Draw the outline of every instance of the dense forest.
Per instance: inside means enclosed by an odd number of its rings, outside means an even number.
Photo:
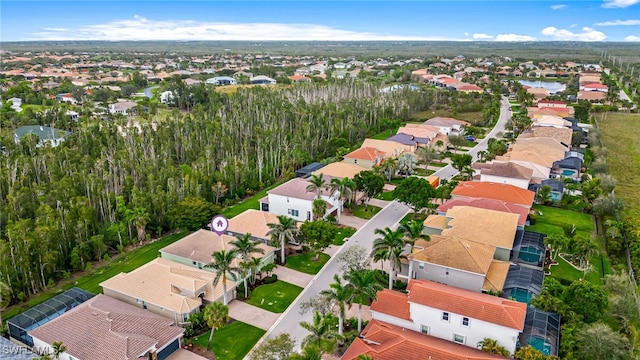
[[[449,98],[440,91],[408,91],[384,93],[368,83],[343,82],[334,84],[300,86],[275,90],[260,88],[245,89],[229,95],[210,92],[208,101],[194,106],[190,113],[175,111],[140,122],[125,119],[78,124],[71,136],[59,148],[36,147],[36,139],[29,137],[17,144],[5,136],[0,164],[0,278],[12,288],[13,300],[21,300],[44,289],[58,279],[68,277],[72,271],[89,268],[92,260],[99,260],[122,251],[136,239],[144,240],[147,232],[158,235],[173,227],[170,210],[185,199],[197,199],[211,203],[219,199],[211,187],[219,181],[229,189],[223,197],[232,202],[292,174],[294,170],[314,160],[332,158],[340,147],[355,145],[367,135],[390,128],[395,120],[407,120],[410,114],[430,107],[436,102],[445,104]]]

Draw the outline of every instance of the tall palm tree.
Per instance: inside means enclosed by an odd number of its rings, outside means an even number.
[[[138,241],[141,247],[146,237],[146,225],[150,220],[150,216],[148,212],[144,209],[140,208],[135,208],[133,216],[132,214],[131,222],[136,228]]]
[[[289,217],[284,215],[278,215],[278,223],[268,223],[270,229],[266,234],[272,237],[272,239],[276,240],[280,243],[281,255],[281,264],[285,264],[285,248],[287,240],[291,241],[295,241],[295,236],[300,232],[295,219]]]
[[[400,224],[399,228],[403,233],[405,237],[405,243],[410,244],[410,253],[412,253],[416,241],[420,239],[427,241],[430,241],[430,236],[422,233],[424,226],[422,221],[416,220],[412,220],[404,224]]]
[[[323,352],[319,347],[313,344],[310,344],[302,349],[302,354],[295,353],[290,356],[290,360],[321,360]]]
[[[373,245],[373,249],[372,253],[374,257],[378,251],[382,250],[386,251],[386,256],[385,260],[390,260],[389,279],[389,289],[393,289],[394,271],[400,268],[401,264],[401,255],[404,245],[404,235],[401,229],[394,230],[388,227],[384,229],[377,229],[373,232],[381,237],[374,240]]]
[[[257,276],[260,272],[261,269],[262,259],[254,257],[247,261],[251,264],[251,281],[252,285],[254,284]]]
[[[244,298],[248,298],[248,283],[247,279],[251,276],[253,268],[253,265],[251,261],[243,261],[239,263],[240,275],[242,277],[243,281],[244,294]]]
[[[385,161],[381,164],[380,168],[383,174],[387,176],[388,180],[388,182],[391,182],[392,177],[395,175],[399,168],[398,162],[398,158],[388,158],[384,160]]]
[[[342,201],[340,205],[341,207],[338,213],[338,221],[340,221],[340,217],[342,210],[343,202],[351,198],[355,190],[355,182],[349,178],[346,177],[341,179],[333,178],[328,185],[328,187],[332,193],[338,192],[340,197]]]
[[[326,213],[327,209],[327,202],[321,199],[315,199],[312,203],[312,208],[313,220],[322,220],[324,217]]]
[[[314,314],[312,323],[303,321],[299,323],[301,327],[310,332],[302,341],[302,346],[305,347],[309,345],[314,345],[321,349],[323,348],[323,344],[330,340],[336,339],[341,337],[329,324],[329,319],[327,316],[323,316],[320,312],[316,311]]]
[[[264,254],[265,250],[259,247],[260,242],[251,239],[251,235],[252,234],[248,233],[242,236],[236,236],[236,240],[232,241],[231,244],[236,250],[241,259],[245,261],[249,259],[249,255],[253,253],[257,253]]]
[[[349,300],[350,296],[350,289],[343,284],[340,277],[336,274],[334,274],[334,282],[328,285],[330,288],[322,291],[321,293],[328,296],[331,299],[336,302],[339,308],[338,319],[338,332],[341,337],[343,334],[343,324],[345,316],[345,308],[346,304]]]
[[[224,326],[229,320],[229,309],[227,305],[217,301],[207,305],[204,309],[203,313],[203,317],[205,321],[211,330],[208,342],[207,349],[210,348],[214,331]]]
[[[222,278],[223,284],[223,304],[228,305],[227,292],[227,288],[226,284],[228,274],[235,282],[240,274],[240,271],[238,267],[233,266],[233,262],[235,259],[237,253],[235,249],[232,249],[227,251],[223,250],[212,253],[212,262],[204,267],[215,269],[216,275],[213,282],[215,288]]]
[[[578,259],[580,263],[580,268],[587,269],[589,265],[589,261],[591,258],[599,253],[599,249],[597,244],[593,240],[589,239],[579,239],[575,247],[574,254]]]
[[[348,302],[347,302],[350,308],[354,302],[358,302],[358,333],[360,333],[362,329],[362,303],[370,299],[375,299],[378,291],[383,289],[383,287],[377,280],[374,275],[374,272],[370,270],[360,271],[353,270],[344,277],[348,282],[345,287],[348,289],[350,296]]]
[[[306,189],[309,192],[316,192],[316,199],[320,198],[321,193],[322,189],[326,186],[326,183],[323,177],[323,173],[319,173],[321,174],[313,175],[313,173],[309,179],[308,178],[309,184]]]
[[[57,360],[58,359],[60,358],[61,354],[65,352],[67,349],[63,342],[55,342],[55,340],[52,344],[53,352],[53,359]]]
[[[478,343],[481,350],[491,354],[495,354],[503,356],[509,356],[510,352],[504,347],[498,344],[497,340],[489,338],[485,338]]]

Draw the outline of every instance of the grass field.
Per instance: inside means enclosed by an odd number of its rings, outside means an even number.
[[[272,284],[261,285],[252,291],[250,299],[246,302],[250,304],[275,313],[283,313],[287,308],[303,290],[301,287],[280,280]]]
[[[598,116],[598,124],[601,130],[603,142],[608,151],[607,162],[610,174],[617,180],[618,184],[615,190],[617,195],[623,199],[625,207],[624,211],[640,210],[640,114],[607,113],[603,116]]]
[[[239,321],[236,321],[215,331],[213,337],[211,345],[213,352],[218,360],[242,360],[251,349],[264,334],[264,330],[258,328]],[[194,338],[194,343],[205,348],[207,347],[210,331]]]
[[[104,281],[122,272],[129,272],[158,257],[160,249],[180,239],[188,234],[188,231],[175,234],[166,236],[154,242],[132,250],[112,259],[111,262],[87,273],[79,273],[75,280],[70,280],[40,294],[36,297],[18,306],[9,309],[3,313],[3,319],[8,319],[30,308],[47,300],[65,290],[76,287],[86,290],[95,294],[101,293],[102,289],[99,284]]]
[[[353,211],[353,216],[355,216],[364,219],[370,219],[381,210],[381,208],[376,206],[371,205],[365,206],[367,205],[359,205],[351,211]]]
[[[286,257],[286,267],[295,270],[308,274],[314,275],[317,274],[324,265],[330,258],[330,256],[324,253],[319,253],[318,260],[314,260],[315,253],[308,252],[308,253],[296,255],[293,255]]]
[[[332,243],[334,245],[340,246],[344,244],[345,240],[344,239],[352,236],[357,230],[355,228],[347,226],[340,226],[336,235]]]

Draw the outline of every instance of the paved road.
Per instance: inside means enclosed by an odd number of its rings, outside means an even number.
[[[155,86],[148,87],[144,89],[144,93],[147,98],[153,98],[152,89],[153,89],[160,87],[157,85]]]
[[[263,339],[273,338],[281,333],[285,332],[289,333],[296,342],[296,348],[299,349],[301,341],[308,333],[306,330],[299,326],[299,322],[303,321],[312,322],[312,316],[311,311],[301,316],[300,311],[300,304],[305,301],[316,295],[323,290],[329,288],[329,284],[333,282],[334,274],[339,273],[341,264],[336,261],[336,257],[334,255],[299,296],[296,300],[269,330]],[[354,234],[349,241],[344,244],[338,253],[347,249],[357,244],[371,250],[373,241],[377,237],[373,231],[378,228],[391,227],[395,227],[399,222],[410,210],[407,206],[394,201],[389,204],[365,225]]]
[[[509,103],[508,98],[502,96],[502,102],[500,115],[498,121],[494,127],[475,147],[467,152],[473,156],[473,162],[478,159],[477,155],[479,151],[486,151],[488,147],[488,139],[493,137],[496,138],[498,133],[505,131],[505,127],[512,113],[509,109]],[[442,179],[452,179],[458,172],[453,166],[447,165],[434,173],[433,175],[438,176]]]

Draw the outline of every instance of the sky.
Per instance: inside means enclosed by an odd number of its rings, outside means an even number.
[[[640,42],[640,0],[592,0],[588,1],[516,0],[491,0],[353,1],[238,1],[129,1],[125,0],[105,1],[94,0],[58,1],[2,0],[0,4],[0,41],[85,40],[229,40],[386,41],[436,40],[449,41],[591,41]]]

